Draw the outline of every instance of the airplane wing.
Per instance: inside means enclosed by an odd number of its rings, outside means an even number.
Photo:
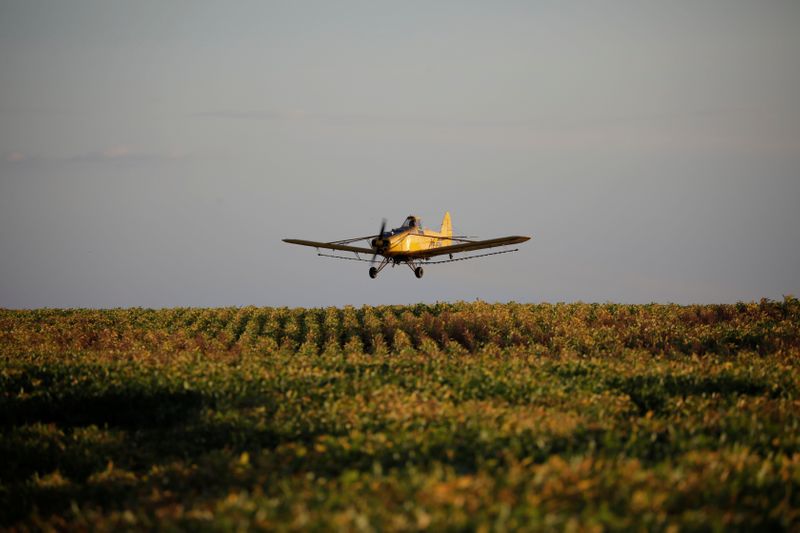
[[[376,251],[370,248],[350,246],[345,244],[333,243],[328,243],[295,239],[283,239],[283,242],[311,247],[343,251],[348,252],[370,254],[372,254]]]
[[[464,243],[413,252],[409,255],[414,258],[426,259],[434,256],[466,252],[521,243],[529,240],[531,237],[523,236],[508,236],[492,239],[466,242]]]

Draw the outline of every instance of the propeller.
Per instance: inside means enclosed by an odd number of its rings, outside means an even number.
[[[383,235],[385,230],[387,219],[383,218],[378,236],[372,241],[372,245],[375,250],[372,259],[372,263],[374,263],[377,255],[384,244]]]

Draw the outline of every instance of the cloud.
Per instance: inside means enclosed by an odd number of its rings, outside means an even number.
[[[218,118],[243,119],[270,120],[290,120],[297,119],[312,118],[312,116],[303,111],[285,111],[263,110],[221,110],[192,113],[191,116],[199,117]]]
[[[140,149],[135,146],[126,144],[115,144],[101,150],[79,154],[66,158],[75,161],[98,162],[161,162],[181,160],[188,157],[186,152],[177,149],[154,151],[148,151]]]
[[[132,145],[124,144],[116,144],[93,151],[71,154],[48,155],[34,154],[30,155],[19,151],[9,152],[1,161],[10,164],[64,163],[154,163],[184,160],[190,156],[186,151],[176,149],[153,151],[141,150]]]
[[[335,113],[313,112],[298,109],[290,110],[241,109],[243,110],[230,109],[226,110],[206,111],[189,114],[193,117],[208,118],[217,118],[243,120],[290,121],[324,122],[339,123],[409,123],[409,124],[442,122],[442,119],[433,119],[422,117],[414,117],[398,115],[386,115],[370,113]]]
[[[127,145],[116,145],[105,149],[101,152],[103,157],[110,159],[120,158],[129,156],[135,152],[131,146]]]
[[[521,113],[517,116],[482,117],[390,115],[366,113],[330,113],[298,110],[232,109],[192,113],[194,117],[223,119],[326,124],[340,126],[371,127],[373,132],[413,137],[414,141],[471,146],[492,146],[504,149],[527,150],[534,149],[571,151],[593,149],[632,152],[697,152],[714,153],[748,152],[753,154],[786,155],[796,154],[800,145],[800,130],[796,125],[796,113],[789,118],[767,107],[760,108],[721,107],[632,113],[596,112],[592,114],[571,113],[556,113],[531,117]]]

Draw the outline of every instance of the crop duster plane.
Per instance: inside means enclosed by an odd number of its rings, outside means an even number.
[[[516,248],[470,256],[454,258],[455,254],[517,244],[530,240],[528,236],[510,236],[484,240],[472,240],[464,236],[453,236],[450,213],[446,212],[442,221],[441,227],[439,232],[424,228],[419,217],[412,215],[407,217],[401,227],[386,231],[386,219],[382,222],[379,234],[329,242],[323,242],[295,239],[283,239],[283,242],[317,248],[319,256],[369,262],[373,263],[369,270],[370,278],[376,278],[379,272],[388,265],[407,264],[418,278],[422,278],[424,272],[421,265],[445,263],[518,251]],[[353,253],[356,257],[347,257],[323,253],[319,250],[330,250]],[[449,256],[446,260],[430,261],[432,257]],[[370,247],[354,246],[360,241],[366,241]],[[373,265],[380,254],[382,258],[377,267]],[[364,259],[361,255],[372,255],[371,259]]]

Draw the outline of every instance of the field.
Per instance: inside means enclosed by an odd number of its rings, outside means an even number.
[[[788,297],[782,301],[699,306],[588,304],[537,305],[469,303],[328,309],[253,308],[0,311],[0,528],[112,529],[127,528],[346,530],[470,529],[673,530],[800,530],[800,301]]]

